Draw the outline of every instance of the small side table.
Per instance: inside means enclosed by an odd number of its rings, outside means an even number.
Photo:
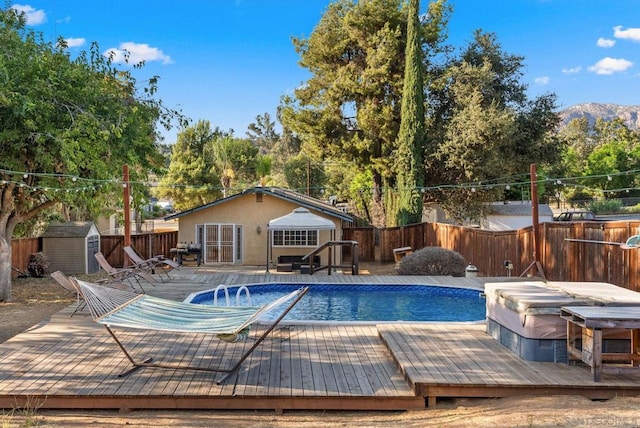
[[[567,341],[568,363],[573,364],[577,361],[582,361],[590,367],[595,382],[601,381],[602,373],[612,373],[616,374],[632,372],[640,373],[640,347],[640,306],[619,307],[607,306],[569,306],[561,308],[561,317],[567,321]],[[610,329],[629,329],[630,341],[630,353],[604,353],[602,345],[603,332]],[[578,346],[578,339],[582,340]]]

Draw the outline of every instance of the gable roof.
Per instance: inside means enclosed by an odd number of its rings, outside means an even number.
[[[99,235],[99,233],[93,222],[68,222],[64,223],[53,223],[48,225],[42,236],[48,238],[62,238],[83,237]]]
[[[337,218],[344,221],[350,222],[354,221],[353,217],[345,213],[332,205],[318,199],[287,189],[275,187],[256,187],[247,189],[240,193],[203,205],[165,217],[165,220],[176,219],[195,212],[216,206],[250,194],[262,193],[296,204],[299,206]]]

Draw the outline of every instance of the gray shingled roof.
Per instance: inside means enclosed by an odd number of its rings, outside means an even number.
[[[92,222],[67,222],[65,223],[53,223],[49,225],[41,237],[53,238],[60,237],[87,237],[95,223]]]

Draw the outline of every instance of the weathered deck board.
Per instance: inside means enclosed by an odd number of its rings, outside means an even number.
[[[217,386],[211,373],[167,369],[143,368],[124,378],[118,378],[117,374],[129,368],[129,363],[121,354],[115,343],[103,340],[107,335],[100,326],[91,323],[85,318],[75,320],[85,324],[85,329],[77,329],[74,335],[63,338],[55,345],[47,343],[38,353],[31,349],[23,353],[11,352],[0,357],[0,367],[10,372],[0,384],[7,396],[45,394],[52,396],[63,394],[113,397],[124,396],[154,397],[165,396],[170,397],[191,395],[221,397],[221,392],[227,390],[226,398],[242,395],[257,397],[285,397],[308,396],[320,398],[332,395],[369,398],[382,398],[386,397],[371,386],[355,378],[360,359],[343,358],[359,347],[358,335],[345,334],[344,327],[320,325],[312,326],[284,326],[259,346],[246,364],[242,366],[233,383]],[[138,357],[145,355],[160,355],[156,359],[172,363],[215,364],[221,358],[207,357],[211,350],[224,353],[223,363],[230,364],[229,356],[238,357],[248,343],[230,344],[205,336],[192,334],[178,335],[156,332],[132,332],[120,335],[125,343],[137,343],[131,352]],[[309,388],[303,386],[301,369],[304,361],[310,361],[323,376]],[[400,378],[397,388],[404,391],[404,398],[413,398],[413,394],[404,381]],[[53,329],[58,319],[65,325],[64,315],[56,315],[48,327]],[[367,335],[375,335],[375,326],[364,326]],[[7,363],[21,355],[25,357],[13,362],[10,367]],[[387,367],[394,369],[394,363],[388,358]],[[302,380],[293,388],[295,377]],[[243,378],[248,382],[243,385],[239,383]],[[328,375],[333,381],[325,382]],[[32,339],[37,342],[38,338],[35,334]],[[213,346],[214,341],[223,345]],[[299,367],[294,374],[293,367]],[[218,346],[225,348],[222,352]]]
[[[316,389],[314,379],[313,366],[311,362],[311,358],[303,358],[303,356],[310,355],[310,342],[307,340],[306,329],[298,327],[295,328],[296,335],[299,339],[296,348],[298,354],[297,356],[300,362],[302,391],[302,396],[310,395],[310,392]]]
[[[606,398],[617,394],[640,395],[640,377],[606,376],[596,385],[586,367],[549,363],[532,363],[520,359],[486,334],[483,325],[438,323],[366,324],[282,323],[223,385],[215,384],[221,373],[150,368],[143,368],[124,378],[117,377],[131,366],[104,328],[92,322],[85,311],[69,318],[75,304],[46,322],[0,345],[0,407],[13,407],[22,400],[37,400],[43,407],[110,408],[174,408],[229,409],[242,408],[265,409],[407,409],[424,407],[424,396],[433,404],[436,397],[474,396],[497,397],[518,394],[555,393],[582,394],[595,398]],[[150,294],[181,301],[192,292],[215,288],[219,284],[251,284],[263,282],[330,283],[431,284],[464,286],[481,289],[483,282],[496,279],[425,277],[275,274],[257,271],[247,272],[185,268],[172,274],[172,279],[148,290]],[[230,367],[252,344],[252,340],[231,344],[207,335],[136,331],[119,331],[119,336],[137,360],[152,355],[155,361],[210,367],[221,366]],[[258,325],[251,332],[256,338],[265,327]]]
[[[377,326],[381,336],[388,346],[397,363],[401,367],[407,379],[419,395],[430,396],[473,396],[498,397],[518,394],[569,393],[582,394],[595,398],[610,398],[622,391],[636,395],[640,394],[640,375],[628,376],[611,375],[606,378],[607,386],[600,389],[595,385],[588,368],[557,363],[532,362],[523,360],[486,334],[483,325],[441,324],[386,324]]]

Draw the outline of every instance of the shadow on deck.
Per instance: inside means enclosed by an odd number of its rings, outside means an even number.
[[[505,397],[517,395],[571,394],[603,399],[619,395],[640,395],[640,377],[608,375],[595,384],[587,367],[524,361],[486,334],[483,325],[456,323],[332,324],[287,324],[279,326],[224,385],[216,385],[216,373],[145,368],[126,378],[117,377],[129,364],[109,335],[84,312],[69,318],[73,305],[44,322],[0,345],[0,407],[11,408],[27,405],[49,408],[245,409],[408,410],[434,406],[439,398],[462,397]],[[453,285],[481,288],[485,278],[406,277],[369,275],[282,275],[235,269],[185,268],[174,274],[172,280],[150,289],[150,294],[180,300],[193,292],[212,288],[218,284],[250,284],[263,282],[416,283]],[[226,343],[204,334],[177,334],[162,332],[130,331],[122,335],[137,355],[156,355],[172,362],[212,365],[229,363],[251,343]],[[258,326],[255,335],[264,327]]]

